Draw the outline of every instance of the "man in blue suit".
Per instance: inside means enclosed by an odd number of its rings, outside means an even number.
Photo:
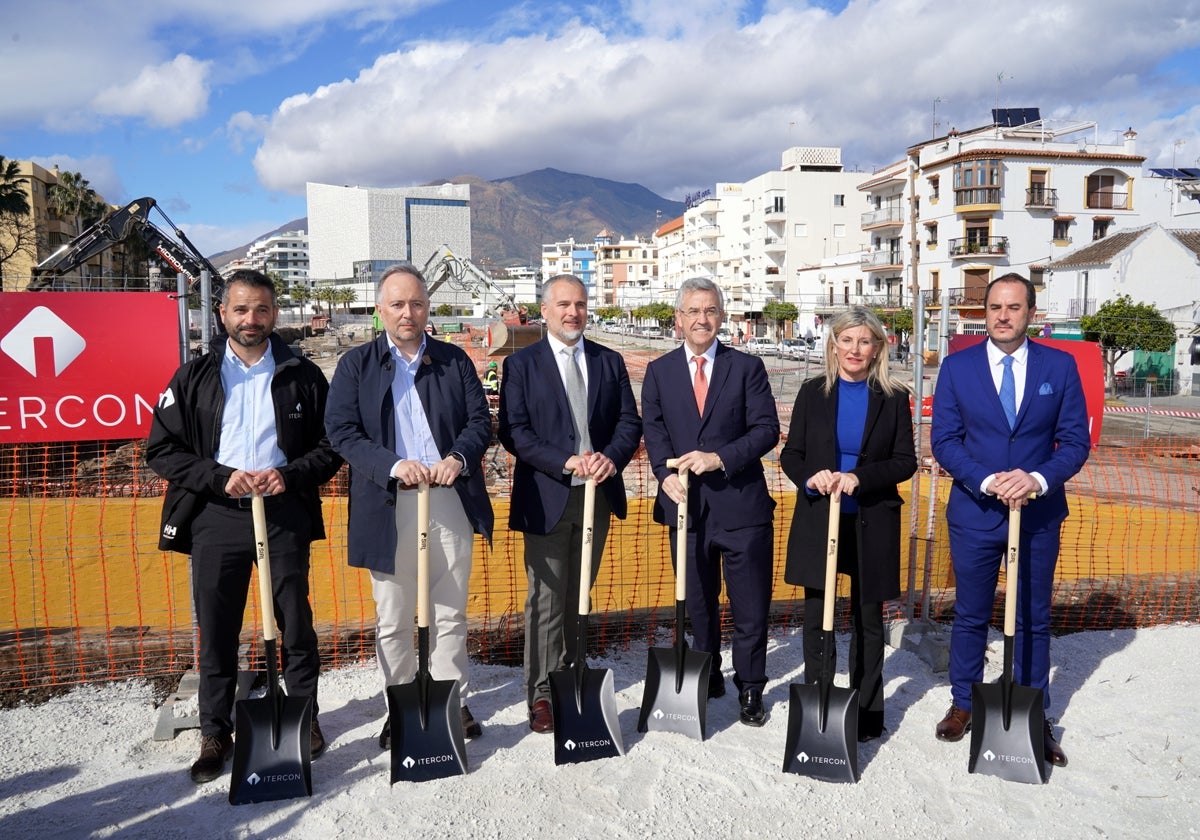
[[[1022,507],[1014,679],[1020,684],[1043,690],[1045,709],[1052,707],[1049,690],[1051,598],[1062,524],[1069,512],[1063,485],[1082,468],[1089,454],[1090,442],[1083,391],[1076,364],[1069,354],[1028,341],[1026,333],[1036,307],[1035,289],[1028,279],[1011,272],[990,282],[985,293],[986,328],[989,340],[949,356],[941,366],[934,402],[931,437],[933,456],[954,479],[947,510],[950,544],[957,589],[949,668],[953,704],[936,729],[938,739],[957,742],[971,728],[972,684],[983,681],[985,651],[1001,559],[1007,547],[1008,511]],[[1044,741],[1045,759],[1060,767],[1067,762],[1047,717]]]
[[[653,512],[656,523],[673,525],[678,504],[688,505],[687,610],[693,631],[695,649],[713,654],[713,664],[708,695],[717,698],[726,692],[721,671],[719,602],[722,566],[734,624],[731,642],[734,682],[739,691],[740,720],[747,725],[761,726],[767,717],[761,696],[766,683],[767,628],[773,575],[773,499],[768,492],[761,460],[779,441],[779,418],[762,360],[728,348],[715,339],[724,316],[722,291],[711,279],[700,278],[683,281],[676,299],[676,323],[686,343],[649,364],[642,390],[646,450],[660,487]],[[675,471],[666,467],[668,458],[678,458],[678,467],[692,473],[689,501]]]
[[[500,394],[498,439],[516,459],[511,493],[510,528],[524,533],[524,559],[529,583],[525,612],[525,674],[531,729],[537,733],[554,730],[548,674],[567,664],[574,653],[576,622],[565,619],[579,602],[584,482],[593,477],[602,492],[596,494],[591,585],[598,570],[612,514],[624,520],[627,508],[622,472],[638,448],[642,427],[624,361],[617,352],[582,338],[587,321],[587,289],[579,278],[564,273],[551,278],[544,287],[541,311],[549,332],[545,338],[511,355],[505,362]]]
[[[401,263],[386,270],[377,289],[377,309],[385,330],[375,341],[351,350],[340,360],[331,384],[325,417],[327,433],[334,448],[350,465],[349,520],[349,564],[369,570],[377,612],[376,650],[386,686],[410,682],[416,675],[413,631],[417,589],[416,566],[416,486],[430,484],[429,558],[431,603],[430,672],[435,680],[459,680],[464,735],[477,738],[483,731],[465,704],[468,693],[466,607],[475,533],[491,539],[493,513],[480,466],[492,433],[487,401],[473,363],[461,348],[426,335],[430,301],[423,276],[413,264]],[[381,749],[390,749],[390,718],[379,737]]]

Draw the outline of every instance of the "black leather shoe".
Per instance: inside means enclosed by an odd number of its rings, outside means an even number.
[[[465,738],[469,740],[477,738],[482,735],[482,730],[481,726],[473,717],[468,707],[464,704],[461,708],[461,718]]]
[[[191,766],[190,771],[191,779],[198,784],[206,783],[214,780],[222,774],[225,763],[232,753],[233,749],[232,737],[228,733],[219,735],[207,735],[202,737],[200,756]]]
[[[725,695],[726,691],[725,680],[724,682],[723,674],[719,671],[710,672],[708,690],[707,695],[709,699],[719,698]]]
[[[311,722],[310,743],[310,760],[315,760],[323,753],[326,747],[326,740],[323,734],[316,718],[313,718]]]
[[[1057,767],[1062,767],[1067,765],[1068,761],[1067,757],[1062,749],[1054,737],[1051,722],[1048,720],[1045,721],[1044,744],[1044,757],[1046,761]]]
[[[947,712],[944,718],[936,725],[936,736],[939,740],[954,742],[961,740],[965,733],[969,732],[971,727],[971,712],[952,705]]]
[[[762,699],[762,690],[758,688],[747,688],[739,692],[740,714],[741,723],[751,726],[760,727],[765,723],[766,714]]]
[[[862,743],[880,738],[885,730],[883,712],[859,709],[857,729],[857,740]]]
[[[391,745],[390,721],[390,717],[385,720],[384,726],[379,736],[379,745],[381,750],[389,750]]]

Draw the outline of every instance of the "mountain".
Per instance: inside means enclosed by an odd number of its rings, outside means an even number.
[[[489,181],[468,174],[430,182],[430,186],[448,182],[471,185],[472,256],[475,262],[490,261],[498,265],[541,265],[541,245],[573,238],[581,244],[591,244],[596,235],[606,229],[615,237],[649,237],[658,225],[683,214],[684,203],[665,199],[642,186],[546,168],[525,174]],[[253,243],[209,257],[219,267],[244,254]],[[259,238],[287,230],[307,229],[306,217],[289,222]]]
[[[226,265],[234,260],[244,258],[253,244],[258,241],[285,231],[307,230],[307,216],[291,221],[285,224],[259,236],[254,240],[240,247],[216,253],[208,257],[215,267],[220,270]]]

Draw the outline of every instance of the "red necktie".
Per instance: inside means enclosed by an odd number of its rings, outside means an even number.
[[[708,387],[708,383],[704,371],[704,366],[707,359],[703,356],[695,356],[694,359],[697,367],[693,386],[694,394],[698,410],[701,415],[703,414]]]

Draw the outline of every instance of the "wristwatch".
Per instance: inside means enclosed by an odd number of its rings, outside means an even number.
[[[466,458],[460,453],[456,451],[452,451],[448,454],[458,459],[462,465],[460,475],[465,476],[469,475],[469,472]]]

